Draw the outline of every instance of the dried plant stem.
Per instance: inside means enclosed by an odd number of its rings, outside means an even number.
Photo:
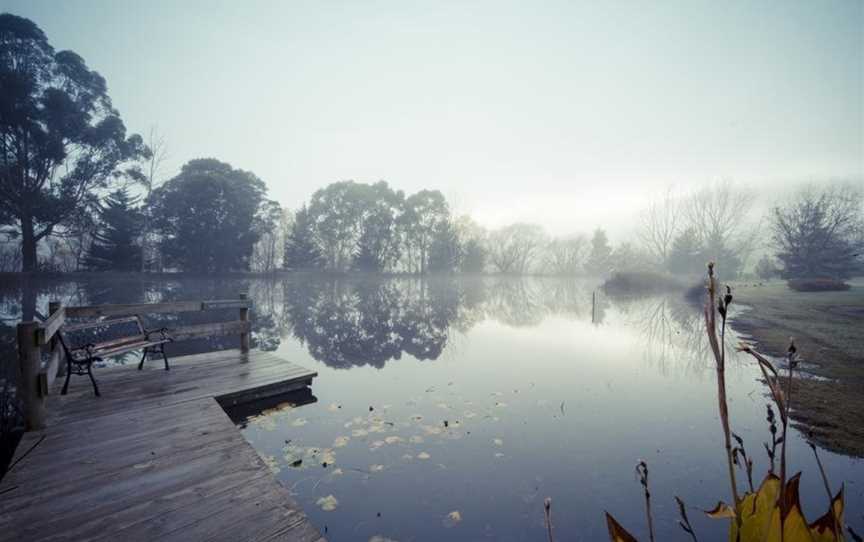
[[[828,479],[823,466],[821,460],[818,455],[816,447],[812,442],[808,443],[811,448],[813,452],[822,477],[823,482],[829,501],[829,506],[831,506],[833,500],[833,496]]]
[[[725,374],[725,351],[719,343],[716,330],[715,308],[717,304],[716,291],[716,283],[714,275],[714,262],[708,264],[708,300],[705,307],[705,318],[709,342],[715,357],[716,365],[718,396],[718,407],[724,438],[724,444],[726,451],[727,464],[733,500],[733,508],[737,506],[739,499],[734,467],[734,461],[731,440],[731,434],[726,393]],[[740,522],[736,515],[736,521]]]
[[[547,497],[544,501],[544,505],[545,523],[547,531],[548,542],[554,542],[553,533],[552,519],[551,512],[551,498]]]
[[[650,495],[650,491],[648,481],[648,469],[647,464],[644,460],[640,460],[636,468],[637,475],[639,476],[641,485],[642,485],[645,497],[647,522],[649,531],[649,538],[651,542],[654,542],[655,538],[654,536],[653,519],[651,510]]]
[[[780,518],[781,516],[780,529],[780,538],[781,542],[785,541],[784,525],[786,516],[788,512],[786,509],[786,482],[787,476],[786,461],[788,418],[789,418],[792,395],[792,384],[794,363],[792,347],[790,347],[790,352],[787,356],[788,374],[784,416],[782,418],[782,436],[780,466],[780,476],[781,484],[779,498]]]
[[[675,500],[678,505],[679,509],[679,515],[682,517],[678,521],[680,527],[691,536],[693,542],[698,542],[695,532],[690,523],[686,512],[686,508],[684,503],[682,499],[675,495]]]

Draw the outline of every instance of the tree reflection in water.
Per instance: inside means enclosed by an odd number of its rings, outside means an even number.
[[[643,332],[648,350],[662,366],[678,348],[700,354],[705,352],[698,323],[700,313],[677,296],[614,299],[598,293],[594,308],[591,299],[597,285],[581,279],[529,277],[469,277],[437,276],[424,278],[322,277],[289,275],[275,278],[223,278],[111,276],[104,278],[90,276],[68,280],[47,279],[10,281],[0,292],[0,304],[5,322],[0,338],[9,359],[14,342],[14,321],[44,316],[48,301],[56,299],[68,305],[153,302],[233,298],[246,291],[253,301],[252,322],[252,346],[262,350],[275,351],[287,336],[305,345],[312,357],[332,367],[374,366],[379,368],[405,354],[422,361],[439,359],[455,334],[464,334],[485,320],[513,327],[534,327],[550,316],[603,324],[609,318],[623,320]],[[143,316],[148,327],[170,327],[237,318],[230,309],[224,313],[205,312]],[[238,347],[238,337],[224,336],[171,344],[172,356]]]

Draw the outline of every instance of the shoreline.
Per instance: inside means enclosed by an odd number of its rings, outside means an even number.
[[[792,424],[814,442],[833,452],[864,458],[864,375],[864,339],[858,331],[864,311],[864,286],[856,283],[849,291],[824,293],[792,291],[781,281],[765,284],[732,284],[736,303],[748,307],[730,315],[730,325],[737,333],[745,335],[757,343],[760,351],[773,357],[782,358],[788,346],[790,337],[794,337],[802,363],[804,378],[794,378],[792,394]]]

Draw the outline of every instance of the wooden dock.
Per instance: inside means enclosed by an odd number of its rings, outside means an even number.
[[[165,371],[160,361],[150,361],[141,372],[132,364],[95,370],[103,396],[95,398],[88,377],[72,377],[68,396],[59,395],[62,379],[55,379],[44,399],[44,428],[26,432],[17,449],[16,459],[35,446],[0,482],[0,540],[28,541],[57,540],[166,540],[193,541],[204,540],[319,541],[324,539],[229,418],[216,399],[224,403],[242,402],[246,398],[260,398],[308,386],[316,374],[269,353],[231,350],[171,358],[171,371]]]

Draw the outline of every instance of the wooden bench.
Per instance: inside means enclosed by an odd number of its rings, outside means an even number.
[[[153,353],[161,353],[164,360],[165,370],[170,370],[167,356],[164,349],[165,344],[173,341],[166,328],[155,330],[146,330],[140,317],[138,315],[79,324],[64,325],[59,328],[58,335],[66,357],[67,365],[66,378],[61,394],[66,395],[71,374],[82,375],[86,374],[90,377],[96,397],[100,395],[97,383],[92,373],[92,363],[106,359],[104,358],[138,350],[144,351],[137,368],[141,370],[148,354]]]

